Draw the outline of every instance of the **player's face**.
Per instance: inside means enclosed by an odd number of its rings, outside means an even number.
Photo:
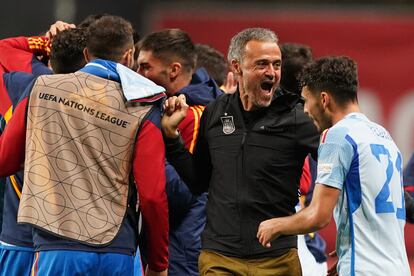
[[[252,40],[247,43],[245,47],[245,52],[243,60],[238,69],[238,79],[240,96],[245,110],[252,110],[269,106],[272,100],[275,91],[279,84],[281,72],[281,53],[277,44],[273,42],[267,42]]]
[[[168,75],[168,65],[164,63],[161,59],[158,58],[153,55],[152,51],[148,50],[140,50],[137,62],[138,64],[138,73],[142,75],[151,80],[158,85],[162,86],[166,89],[168,94],[169,88],[169,83],[170,83]]]
[[[317,128],[320,133],[331,126],[329,117],[327,115],[321,101],[320,93],[312,93],[307,86],[303,86],[301,95],[305,101],[304,107],[304,111],[313,121]]]

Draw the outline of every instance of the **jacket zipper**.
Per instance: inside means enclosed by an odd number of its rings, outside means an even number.
[[[240,200],[240,204],[242,204],[241,213],[247,222],[250,220],[250,212],[248,212],[248,206],[246,206],[246,202],[248,195],[248,186],[249,184],[247,180],[246,169],[246,152],[247,148],[246,143],[247,137],[252,129],[248,128],[243,132],[242,143],[241,142],[242,157],[242,176],[241,183],[242,191]],[[252,256],[252,243],[250,239],[250,231],[249,227],[245,227],[242,223],[243,219],[241,218],[240,225],[241,229],[245,229],[243,232],[242,237],[246,239],[246,250],[247,256]]]

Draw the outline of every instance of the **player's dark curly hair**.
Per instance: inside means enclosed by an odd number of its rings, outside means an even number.
[[[86,40],[86,46],[90,54],[98,58],[109,60],[117,62],[122,59],[123,56],[126,51],[134,47],[133,37],[134,31],[130,22],[118,16],[103,16],[91,23],[87,29]]]
[[[295,43],[285,43],[280,45],[280,49],[282,54],[282,71],[280,83],[281,87],[289,91],[301,95],[301,87],[299,79],[299,75],[302,70],[304,66],[312,61],[312,51],[310,47],[306,45]]]
[[[85,29],[74,28],[59,32],[52,40],[50,56],[50,60],[54,73],[69,73],[74,72],[82,68],[86,63],[84,56],[83,51],[86,45],[86,33]]]
[[[357,72],[357,65],[355,61],[346,56],[327,56],[314,61],[307,65],[302,72],[301,77],[301,86],[307,86],[311,92],[316,93],[324,91],[330,93],[339,105],[344,105],[348,102],[357,102],[358,79]]]
[[[185,32],[179,29],[166,29],[161,31],[152,33],[146,36],[139,42],[139,46],[140,50],[148,51],[152,51],[153,55],[161,60],[168,62],[174,62],[172,61],[177,58],[187,72],[191,72],[195,69],[196,59],[196,54],[195,47],[189,35]]]

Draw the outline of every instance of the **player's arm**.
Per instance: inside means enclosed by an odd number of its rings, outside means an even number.
[[[338,200],[341,191],[339,189],[321,184],[316,184],[314,191],[313,198],[310,205],[292,216],[270,219],[262,222],[259,226],[257,237],[263,246],[270,247],[270,242],[278,237],[282,235],[292,235],[303,234],[316,231],[326,226],[330,222],[333,210]]]
[[[133,172],[136,183],[139,196],[140,209],[143,216],[143,226],[148,239],[148,263],[150,271],[165,271],[168,267],[168,233],[169,229],[168,218],[168,204],[165,189],[166,178],[165,175],[165,150],[162,136],[158,123],[153,121],[157,119],[157,114],[151,113],[148,117],[153,118],[153,120],[148,119],[144,121],[137,138],[133,163]],[[158,111],[158,121],[160,116]]]
[[[188,106],[185,101],[185,95],[181,95],[177,97],[171,97],[167,100],[164,114],[162,120],[162,129],[163,129],[167,152],[167,159],[177,171],[193,194],[200,194],[207,191],[212,169],[211,164],[207,141],[205,140],[206,114],[209,112],[207,107],[200,119],[200,126],[197,141],[193,155],[186,149],[179,133],[178,128],[179,123],[186,117]]]
[[[13,115],[7,124],[0,137],[0,176],[8,176],[13,174],[20,170],[23,164],[25,155],[26,124],[26,116],[27,110],[28,96],[21,101],[19,103],[14,110]]]
[[[58,21],[51,25],[45,36],[34,36],[24,37],[24,36],[9,38],[0,40],[0,65],[5,72],[19,71],[31,73],[33,72],[33,63],[32,61],[35,56],[42,57],[49,57],[51,46],[51,42],[56,34],[66,29],[75,28],[76,25]],[[43,73],[43,68],[42,70],[38,73]]]
[[[196,106],[189,106],[187,114],[183,121],[179,124],[178,128],[185,144],[185,146],[189,151],[191,153],[195,152],[194,151],[198,136],[200,125],[200,120],[205,106],[198,105]]]
[[[44,36],[34,36],[30,37],[17,37],[0,40],[0,65],[4,68],[4,72],[19,71],[31,73],[32,71],[32,60],[34,56],[49,56],[50,50],[50,44],[49,39]]]

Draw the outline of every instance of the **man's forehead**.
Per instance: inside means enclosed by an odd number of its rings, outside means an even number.
[[[259,40],[251,40],[247,42],[245,47],[246,49],[257,48],[257,47],[262,48],[270,48],[277,49],[280,51],[278,44],[274,41],[270,41],[266,40],[265,41]]]
[[[275,42],[269,41],[265,41],[251,40],[246,44],[245,49],[245,55],[248,56],[253,56],[251,57],[258,56],[264,54],[281,57],[281,54],[280,49],[277,43]]]
[[[168,66],[171,62],[170,58],[162,54],[156,54],[151,50],[141,50],[138,56],[138,62],[141,63],[147,63],[156,64],[164,66]]]
[[[138,55],[138,60],[148,61],[148,60],[152,58],[152,51],[150,50],[143,50],[141,49]]]

